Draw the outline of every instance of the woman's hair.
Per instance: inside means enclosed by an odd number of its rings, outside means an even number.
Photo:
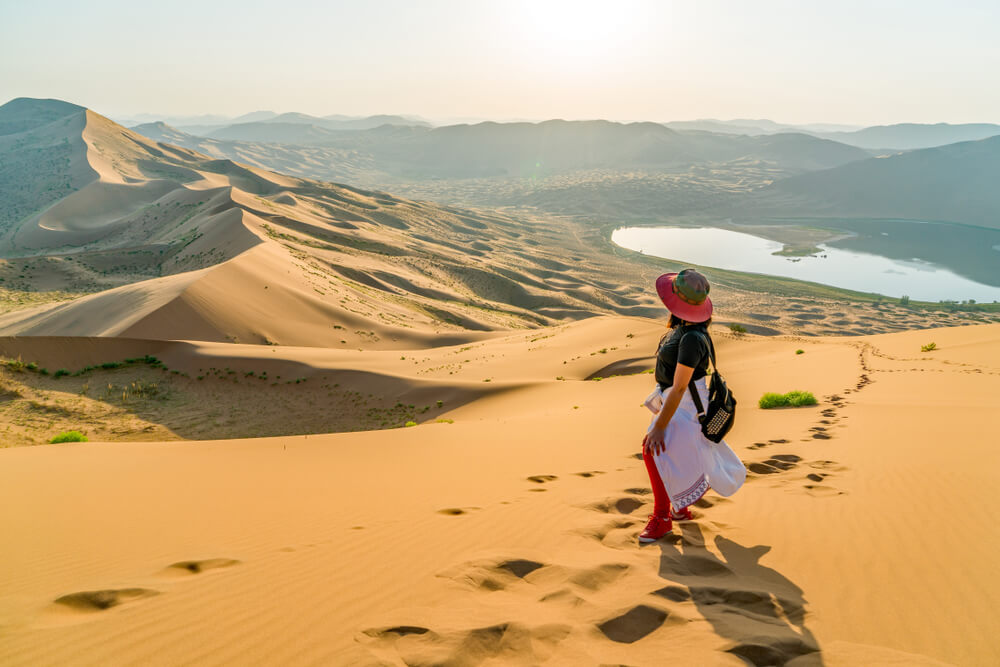
[[[707,327],[711,324],[712,320],[711,318],[703,322],[699,323],[691,323],[684,320],[671,313],[668,322],[668,327],[672,329],[676,328],[683,325],[694,324],[703,325]]]

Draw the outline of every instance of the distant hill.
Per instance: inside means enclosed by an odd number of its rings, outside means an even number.
[[[346,118],[342,119],[320,118],[298,113],[285,113],[259,121],[238,123],[220,127],[198,127],[184,128],[192,133],[219,139],[274,143],[285,143],[307,145],[320,145],[333,141],[336,132],[371,130],[382,126],[429,127],[426,122],[408,119],[402,116],[380,115],[361,118]]]
[[[783,124],[764,119],[738,119],[725,121],[712,119],[701,119],[690,121],[674,121],[663,124],[667,127],[681,131],[701,131],[725,134],[760,135],[780,133],[804,133],[869,150],[912,150],[986,138],[1000,134],[1000,125],[984,123],[976,124],[919,124],[909,123],[861,128],[834,124]]]
[[[0,107],[0,136],[13,134],[33,129],[84,110],[84,107],[53,99],[16,98]]]
[[[656,123],[617,123],[606,121],[573,121],[551,120],[539,123],[482,123],[385,134],[377,137],[372,133],[331,137],[329,143],[343,148],[362,148],[371,153],[379,167],[391,173],[412,178],[536,177],[574,170],[602,168],[615,169],[660,169],[733,160],[756,160],[773,163],[777,168],[798,171],[826,168],[869,157],[864,150],[801,134],[783,134],[756,137],[693,132],[678,132]]]
[[[863,148],[874,149],[912,150],[946,145],[954,143],[977,140],[1000,135],[1000,124],[963,124],[953,125],[945,123],[931,124],[920,124],[906,123],[884,126],[874,126],[851,132],[822,132],[817,134],[828,139]]]
[[[828,132],[850,132],[861,128],[857,126],[818,123],[812,124],[789,124],[779,123],[766,119],[738,119],[728,120],[706,119],[699,119],[690,121],[672,121],[663,124],[671,129],[682,130],[706,131],[727,134],[742,134],[753,135],[795,132],[817,134]]]
[[[277,113],[269,110],[261,110],[259,111],[251,112],[232,119],[231,123],[235,124],[239,123],[267,121],[279,116]]]
[[[292,122],[280,122],[273,119],[269,121],[242,123],[210,130],[204,136],[215,139],[247,141],[265,143],[279,143],[305,145],[319,145],[330,141],[335,138],[334,131],[317,125],[298,121]]]
[[[773,212],[807,211],[814,215],[892,218],[962,222],[1000,229],[1000,190],[997,186],[997,177],[1000,172],[1000,136],[990,138],[913,151],[856,162],[835,168],[786,178],[757,193],[753,201]]]
[[[437,127],[386,125],[367,130],[330,130],[306,123],[259,122],[232,126],[209,137],[196,136],[162,124],[148,124],[135,127],[143,135],[201,152],[297,176],[392,190],[413,197],[460,205],[531,206],[553,212],[593,217],[648,220],[709,209],[763,184],[785,176],[832,167],[871,157],[865,150],[797,132],[753,136],[672,130],[656,123],[629,123],[554,120],[537,123],[482,123]]]
[[[331,130],[307,123],[284,123],[273,121],[234,125],[210,133],[210,137],[198,137],[164,124],[148,124],[135,127],[144,136],[271,169],[327,180],[349,179],[353,182],[366,184],[442,178],[540,178],[548,175],[595,169],[628,170],[673,170],[689,166],[737,161],[772,168],[782,175],[832,167],[870,156],[865,150],[806,135],[793,133],[756,136],[727,135],[702,132],[678,132],[654,123],[623,124],[604,121],[548,121],[540,123],[484,123],[433,128],[418,126],[385,125],[362,131]]]

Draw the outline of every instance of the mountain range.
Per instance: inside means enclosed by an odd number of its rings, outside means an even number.
[[[658,124],[552,120],[541,123],[485,123],[434,128],[390,126],[361,131],[321,130],[309,124],[246,124],[271,129],[266,138],[275,139],[280,131],[317,132],[315,143],[253,142],[196,137],[162,124],[138,126],[135,130],[153,139],[303,177],[357,183],[369,187],[391,184],[397,191],[452,202],[463,199],[486,205],[527,205],[558,213],[648,220],[695,212],[731,215],[887,217],[958,222],[997,227],[1000,202],[991,183],[1000,159],[1000,136],[927,148],[881,153],[801,133],[742,135],[671,129]],[[893,126],[859,131],[874,145],[890,135],[900,141],[915,133],[928,138],[987,134],[996,126]]]
[[[788,177],[759,191],[756,202],[767,202],[773,212],[806,212],[814,216],[842,216],[876,218],[903,218],[915,220],[960,222],[998,229],[1000,225],[1000,190],[996,186],[996,178],[1000,171],[1000,136],[963,142],[864,160],[830,169]]]

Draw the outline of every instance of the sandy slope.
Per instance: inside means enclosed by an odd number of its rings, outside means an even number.
[[[373,349],[403,349],[435,345],[437,336],[540,327],[605,314],[655,317],[660,309],[648,286],[660,272],[679,266],[611,248],[600,228],[556,217],[457,208],[279,174],[148,139],[90,110],[57,103],[51,112],[69,114],[49,123],[37,113],[33,127],[0,138],[0,178],[9,184],[0,193],[0,313],[0,335],[120,336]],[[746,276],[707,269],[719,309],[754,333],[860,334],[953,324],[980,318],[976,313],[939,314],[892,306],[861,305],[849,308],[836,294],[787,281],[787,293],[805,296],[780,308]],[[6,104],[0,108],[0,124],[14,113]],[[765,290],[785,284],[773,280]]]
[[[87,444],[0,450],[0,664],[664,664],[777,664],[996,664],[1000,656],[993,629],[1000,588],[993,562],[1000,539],[994,488],[998,455],[987,426],[1000,416],[1000,327],[996,325],[899,333],[858,339],[727,338],[719,344],[723,368],[742,401],[739,423],[730,440],[753,471],[747,485],[731,502],[708,496],[693,521],[675,527],[675,539],[640,548],[634,541],[650,502],[644,470],[634,455],[648,416],[638,405],[652,381],[646,374],[581,381],[607,359],[620,367],[639,366],[659,331],[651,321],[605,319],[560,326],[544,341],[508,336],[477,342],[481,367],[506,386],[445,414],[455,421],[377,432],[229,441]],[[752,403],[764,390],[812,389],[823,401],[814,408],[764,412]],[[613,331],[634,347],[595,355]],[[316,349],[316,363],[337,366],[346,360]],[[388,354],[374,366],[403,375]],[[553,367],[570,367],[563,382],[549,377]],[[923,355],[918,348],[932,339],[940,349]]]

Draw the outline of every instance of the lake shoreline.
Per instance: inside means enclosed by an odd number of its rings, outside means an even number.
[[[735,222],[731,218],[720,221],[650,226],[622,226],[611,231],[611,242],[623,248],[666,259],[737,271],[804,280],[851,290],[880,293],[890,298],[908,297],[926,302],[995,302],[1000,299],[1000,286],[977,280],[942,262],[933,262],[915,255],[893,258],[892,253],[906,253],[915,246],[913,230],[900,221],[885,222],[861,231],[788,225],[769,225]],[[989,264],[973,268],[994,278],[992,282],[1000,282],[1000,276],[993,276]],[[922,231],[943,232],[935,227],[921,227]]]

